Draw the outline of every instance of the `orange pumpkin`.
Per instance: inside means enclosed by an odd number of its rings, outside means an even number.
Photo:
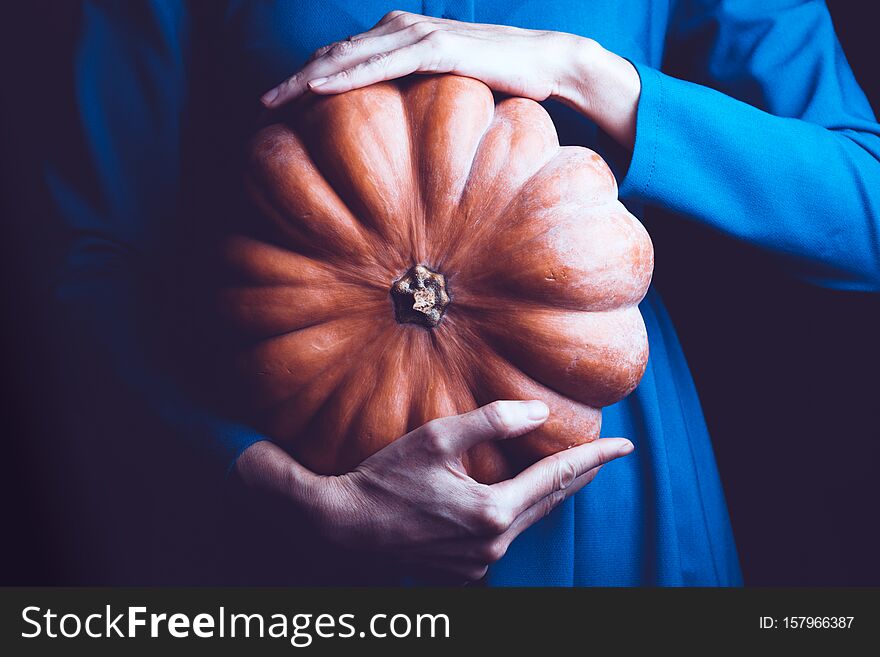
[[[653,245],[640,223],[618,202],[616,181],[601,157],[584,147],[560,147],[553,123],[540,104],[520,97],[496,101],[488,87],[473,79],[446,75],[404,79],[334,96],[305,98],[279,121],[259,131],[251,143],[245,182],[265,222],[250,235],[230,238],[223,253],[236,281],[220,293],[223,316],[251,339],[239,355],[235,374],[257,425],[305,465],[319,473],[344,473],[400,436],[434,418],[462,413],[497,399],[542,399],[552,412],[544,426],[520,438],[481,444],[463,457],[466,470],[479,481],[493,482],[506,478],[542,457],[597,438],[602,408],[633,391],[646,366],[649,345],[637,305],[648,289],[653,267]]]

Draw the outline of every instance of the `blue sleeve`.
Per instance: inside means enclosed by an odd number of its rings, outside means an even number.
[[[684,50],[692,64],[686,72],[688,82],[636,63],[642,83],[634,154],[621,188],[621,196],[668,209],[777,254],[802,277],[818,284],[846,290],[880,291],[880,127],[843,54],[824,2],[809,0],[683,0],[671,29],[668,48]]]
[[[47,181],[60,220],[69,239],[53,293],[61,319],[107,363],[109,379],[120,385],[169,430],[194,443],[229,473],[236,458],[248,445],[264,438],[249,428],[222,420],[209,409],[200,407],[173,373],[149,355],[155,341],[144,318],[161,310],[150,307],[145,288],[153,263],[163,262],[163,231],[173,230],[179,199],[182,126],[186,102],[187,54],[190,30],[184,2],[159,1],[149,2],[87,2],[83,4],[82,29],[75,56],[74,85],[78,132],[76,143],[64,144],[48,158]]]

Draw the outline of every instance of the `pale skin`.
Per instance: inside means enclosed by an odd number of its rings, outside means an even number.
[[[466,475],[461,458],[469,448],[481,442],[505,440],[529,432],[548,419],[547,405],[534,401],[498,401],[462,415],[434,420],[412,431],[370,457],[349,474],[325,477],[311,472],[277,446],[262,440],[241,453],[235,471],[244,484],[278,494],[306,512],[325,539],[344,547],[389,554],[464,581],[482,578],[490,565],[500,559],[517,536],[593,480],[602,465],[632,452],[633,444],[622,438],[605,438],[546,457],[512,479],[492,485],[480,484]],[[538,100],[555,99],[579,111],[630,152],[633,148],[640,81],[633,65],[589,39],[569,34],[454,21],[397,11],[388,14],[370,30],[317,50],[304,67],[262,97],[263,105],[273,110],[306,93],[334,94],[415,73],[453,73],[478,79],[496,91]]]

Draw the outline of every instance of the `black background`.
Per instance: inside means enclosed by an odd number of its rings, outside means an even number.
[[[859,654],[878,637],[876,589],[614,589],[592,588],[553,589],[371,588],[187,588],[107,588],[0,589],[0,648],[13,655],[66,655],[81,649],[93,656],[190,655],[208,651],[213,655],[291,655],[290,639],[243,637],[241,620],[236,638],[230,637],[229,613],[263,614],[267,626],[276,621],[271,614],[312,614],[307,632],[313,637],[307,654],[332,655],[378,651],[387,654],[447,655],[459,649],[497,654],[540,654],[552,646],[584,646],[585,650],[638,654],[644,649],[646,636],[655,644],[674,647],[676,654],[701,654],[721,640],[729,651],[754,646],[778,654],[825,654]],[[21,638],[21,633],[33,633],[36,629],[22,620],[22,610],[29,604],[61,614],[76,613],[81,619],[92,613],[103,613],[109,603],[112,618],[127,612],[127,606],[146,606],[148,613],[212,614],[219,626],[220,606],[226,608],[225,638],[171,638],[162,624],[157,638],[150,638],[140,627],[135,638],[93,639],[82,635],[76,638]],[[379,633],[385,632],[390,616],[403,612],[415,623],[416,614],[448,615],[449,638],[444,637],[445,624],[440,620],[435,638],[428,638],[430,627],[423,624],[423,636],[372,638],[369,632],[372,614],[386,614],[375,626]],[[355,614],[346,620],[359,631],[350,638],[321,638],[315,630],[317,615]],[[785,617],[846,618],[846,629],[786,629]],[[760,617],[774,618],[777,627],[761,629]],[[53,619],[53,632],[58,633],[59,618]],[[347,634],[348,630],[337,625],[336,633]],[[398,634],[407,627],[397,620]],[[125,618],[116,627],[127,630]],[[68,620],[68,633],[76,626]],[[324,634],[331,632],[325,620]]]
[[[877,295],[830,292],[786,278],[757,252],[674,217],[654,215],[648,224],[657,249],[656,283],[674,318],[699,390],[721,470],[746,582],[753,585],[880,585],[880,525],[878,519],[880,444],[877,371],[880,366],[880,309]],[[76,3],[39,0],[5,7],[2,13],[2,72],[0,76],[3,228],[0,257],[2,375],[0,489],[2,504],[0,583],[43,584],[100,582],[103,554],[97,537],[102,519],[83,510],[96,508],[78,486],[80,476],[66,456],[78,450],[65,423],[65,400],[59,399],[53,339],[66,328],[48,324],[43,309],[47,279],[41,264],[51,259],[57,240],[49,223],[39,159],[47,139],[63,134],[70,94],[69,68],[78,15]],[[877,24],[870,3],[828,2],[844,49],[874,108],[880,107],[880,66],[877,62]],[[141,546],[145,552],[156,548],[154,543]]]

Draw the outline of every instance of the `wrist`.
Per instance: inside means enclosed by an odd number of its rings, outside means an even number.
[[[557,90],[555,95],[556,99],[581,111],[589,117],[592,105],[590,91],[596,79],[603,77],[600,70],[603,65],[600,61],[607,52],[598,42],[591,38],[570,34],[562,34],[564,54],[559,59],[561,69],[558,74]]]
[[[561,60],[568,63],[560,78],[557,99],[575,109],[593,121],[605,132],[623,146],[632,151],[635,135],[635,120],[641,89],[641,83],[638,73],[630,62],[606,49],[593,39],[566,34],[569,38],[567,42],[567,56]]]

